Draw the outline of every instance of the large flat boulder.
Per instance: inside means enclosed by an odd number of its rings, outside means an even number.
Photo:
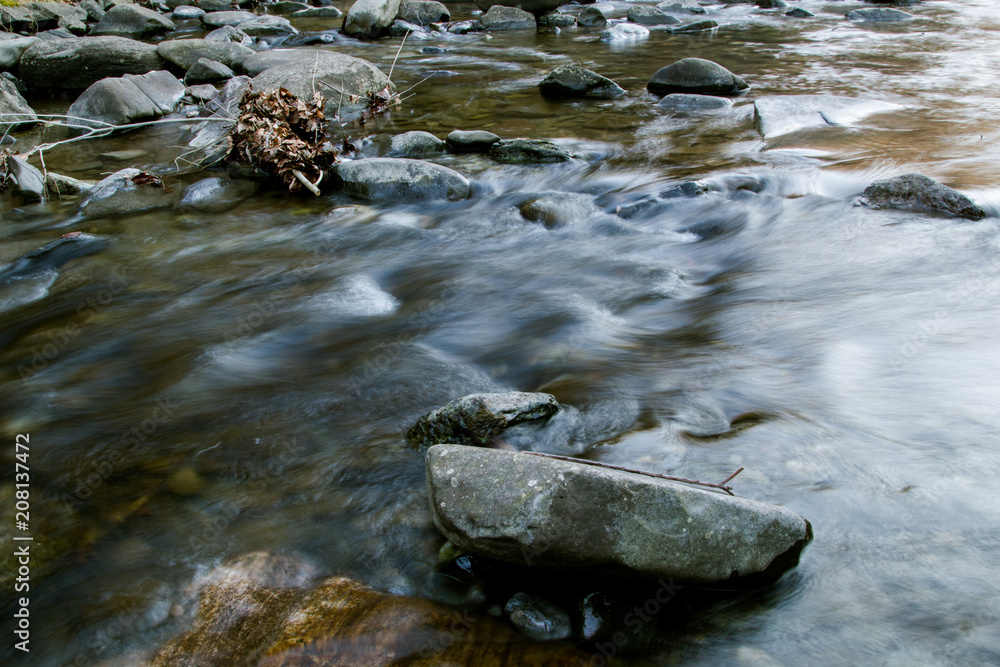
[[[488,11],[491,7],[499,5],[502,6],[515,7],[531,13],[537,17],[553,11],[562,5],[567,3],[563,0],[476,0],[476,4],[483,12]]]
[[[888,179],[877,181],[868,186],[863,193],[862,202],[873,208],[889,208],[893,209],[933,211],[976,220],[986,217],[986,211],[972,201],[965,195],[926,176],[911,173]]]
[[[283,88],[305,100],[312,100],[314,90],[320,92],[326,99],[324,111],[327,118],[332,120],[339,112],[343,116],[357,112],[367,107],[371,96],[386,91],[395,93],[395,87],[384,73],[371,63],[362,59],[336,52],[305,49],[301,49],[301,57],[285,64],[268,68],[253,78],[251,82],[255,91],[268,91]]]
[[[488,446],[509,427],[526,422],[551,418],[561,407],[553,396],[545,393],[519,392],[471,394],[454,400],[421,417],[407,433],[408,444],[415,447],[428,447],[436,444],[455,443],[472,446]]]
[[[243,60],[255,53],[252,49],[234,42],[225,42],[211,41],[204,39],[179,39],[160,42],[156,48],[158,55],[165,60],[170,62],[185,70],[189,69],[199,60],[204,58],[221,63],[230,68],[239,68]]]
[[[900,105],[886,102],[829,95],[791,95],[787,96],[771,96],[759,98],[754,102],[754,118],[757,129],[766,138],[777,136],[803,129],[833,125],[850,125],[870,115],[902,109]]]
[[[135,38],[144,37],[170,31],[176,29],[176,25],[169,19],[155,11],[135,4],[120,4],[108,9],[100,20],[89,33],[94,36],[108,35]]]
[[[400,0],[356,0],[348,11],[343,24],[343,33],[356,37],[375,38],[386,32],[393,23],[400,10]]]
[[[464,176],[447,167],[419,160],[400,158],[368,158],[342,163],[336,166],[335,178],[344,192],[363,199],[374,201],[424,200],[439,199],[457,200],[467,198],[471,186]]]
[[[126,75],[116,78],[106,78],[93,84],[70,106],[68,114],[78,119],[86,119],[92,127],[104,127],[108,125],[120,125],[157,118],[173,111],[185,93],[185,85],[167,71],[160,70],[140,75]]]
[[[732,95],[749,88],[748,84],[740,77],[715,62],[699,58],[685,58],[657,71],[647,83],[647,89],[654,94],[686,93],[722,95]]]
[[[671,481],[574,462],[544,458],[525,453],[457,445],[435,445],[426,452],[426,466],[431,508],[437,528],[454,544],[470,552],[510,563],[551,568],[590,570],[604,574],[651,578],[673,578],[685,582],[711,584],[747,577],[774,578],[794,565],[812,535],[810,524],[802,517],[781,507]]]
[[[13,83],[6,78],[0,77],[0,112],[3,116],[5,122],[0,122],[0,136],[24,125],[30,125],[37,121],[37,115],[22,96]]]
[[[83,90],[102,78],[121,76],[125,74],[142,74],[162,68],[163,61],[157,53],[157,46],[126,38],[110,36],[47,40],[39,42],[29,47],[20,58],[19,73],[24,84],[34,88],[57,88],[73,90]]]

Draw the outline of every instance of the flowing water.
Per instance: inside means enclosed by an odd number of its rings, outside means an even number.
[[[232,555],[261,550],[299,553],[327,573],[347,574],[382,590],[458,603],[478,600],[475,585],[460,585],[435,570],[440,539],[427,511],[422,455],[404,446],[403,433],[422,414],[466,393],[512,389],[549,392],[581,412],[592,459],[715,481],[744,466],[734,484],[739,495],[782,504],[810,519],[816,535],[797,568],[772,587],[709,605],[624,659],[633,664],[830,664],[939,665],[1000,663],[1000,401],[999,97],[996,52],[1000,11],[991,0],[933,1],[907,8],[919,18],[909,24],[858,24],[842,19],[858,2],[802,1],[818,18],[794,19],[746,5],[709,7],[723,28],[705,34],[673,35],[654,29],[647,41],[608,46],[595,28],[406,40],[391,75],[401,91],[438,69],[453,73],[427,78],[399,108],[349,135],[484,128],[500,135],[553,139],[583,156],[565,165],[505,166],[467,154],[439,159],[473,180],[473,196],[460,202],[360,204],[338,194],[312,199],[271,190],[220,214],[162,211],[71,224],[72,205],[23,206],[3,198],[0,257],[5,261],[77,228],[108,239],[108,247],[40,277],[3,287],[0,407],[9,469],[15,433],[30,433],[36,534],[49,530],[63,540],[56,569],[32,586],[33,649],[29,661],[4,642],[4,664],[93,664],[117,656],[141,656],[183,628],[175,614],[193,577]],[[903,111],[763,141],[753,125],[752,100],[760,95],[831,93],[896,102]],[[657,69],[689,55],[716,60],[753,86],[730,110],[688,115],[660,111],[643,85]],[[980,222],[855,206],[857,195],[876,178],[918,171],[967,192],[993,215]],[[169,126],[49,152],[47,168],[85,179],[138,163],[165,171],[183,134]],[[569,62],[591,67],[630,91],[619,101],[545,101],[536,85],[552,68]],[[693,177],[717,184],[726,192],[667,202],[624,219],[615,211]],[[399,41],[328,46],[391,67]],[[548,226],[521,218],[519,205],[543,195],[557,196],[558,219]],[[148,151],[127,163],[100,155],[127,147]],[[332,21],[297,22],[302,30],[330,29]],[[454,19],[469,17],[472,4],[451,4]],[[176,189],[200,176],[166,179]]]

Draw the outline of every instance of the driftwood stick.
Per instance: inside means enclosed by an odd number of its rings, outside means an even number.
[[[721,490],[733,497],[732,487],[725,485],[745,469],[740,468],[721,483],[706,482],[680,477],[672,476],[629,468],[622,466],[582,459],[530,451],[524,451],[520,453],[558,460],[589,465],[657,478]]]

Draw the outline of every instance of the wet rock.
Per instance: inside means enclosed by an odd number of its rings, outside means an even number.
[[[429,31],[423,27],[419,25],[396,19],[390,27],[388,31],[389,36],[394,37],[401,37],[410,33],[416,33],[429,34]]]
[[[200,84],[186,87],[186,96],[197,103],[205,103],[215,98],[218,93],[218,89],[214,85],[208,84]]]
[[[448,540],[472,553],[516,564],[555,568],[591,569],[604,573],[649,578],[673,578],[685,582],[714,583],[750,576],[771,579],[797,564],[800,552],[811,539],[811,527],[805,519],[781,507],[656,478],[522,453],[457,445],[435,445],[426,452],[427,477],[435,523]]]
[[[58,239],[24,254],[0,270],[0,283],[15,279],[21,279],[42,273],[55,271],[72,260],[98,253],[109,245],[106,239],[80,232],[69,232]]]
[[[233,208],[258,191],[259,185],[253,181],[215,177],[210,177],[196,182],[186,188],[183,193],[178,206],[183,209],[207,213],[216,213],[225,211]]]
[[[102,3],[97,2],[97,0],[82,0],[79,5],[81,9],[85,10],[87,14],[87,21],[96,23],[102,18],[105,13],[105,10]]]
[[[600,39],[602,42],[615,43],[626,42],[647,39],[650,34],[648,29],[641,25],[630,23],[617,23],[601,33]]]
[[[206,42],[234,43],[249,47],[255,44],[255,40],[251,37],[235,26],[223,26],[206,34],[204,38]]]
[[[0,41],[0,70],[9,70],[16,67],[23,53],[31,46],[39,41],[39,38],[33,37],[20,37],[12,39]]]
[[[465,20],[467,21],[462,21],[445,24],[447,32],[454,34],[462,35],[474,32],[478,32],[482,30],[482,24],[477,20]]]
[[[698,32],[717,29],[719,25],[715,20],[704,20],[682,25],[671,29],[671,32],[678,33],[683,33]]]
[[[834,125],[849,125],[870,115],[902,109],[900,105],[884,102],[828,95],[795,95],[791,96],[773,96],[758,98],[754,104],[754,118],[757,129],[766,138],[777,136],[801,129]]]
[[[126,215],[169,207],[175,203],[176,197],[172,192],[143,176],[145,172],[132,168],[127,168],[114,173],[100,181],[91,189],[87,196],[79,205],[77,211],[78,215],[85,218],[98,218],[119,215]]]
[[[695,0],[666,0],[657,4],[656,7],[666,12],[685,12],[695,14],[706,14],[707,10],[703,7]]]
[[[564,28],[575,26],[578,23],[576,17],[570,14],[565,14],[557,12],[552,12],[541,16],[537,18],[537,25],[542,26]]]
[[[284,0],[284,1],[270,3],[266,5],[267,14],[281,16],[293,14],[297,12],[310,9],[307,3]]]
[[[168,40],[159,43],[156,48],[158,55],[165,60],[174,64],[184,70],[189,70],[200,58],[220,63],[232,69],[240,67],[243,60],[256,53],[251,49],[238,43],[210,41],[206,39],[185,39],[181,40]]]
[[[489,156],[497,162],[512,164],[547,163],[568,161],[573,157],[571,153],[550,141],[520,138],[513,139],[502,139],[494,143],[489,150]]]
[[[580,626],[580,634],[582,638],[589,641],[605,634],[611,625],[610,616],[612,605],[602,592],[594,592],[585,596],[581,601],[579,606]]]
[[[600,7],[593,6],[589,6],[580,13],[577,20],[579,25],[587,27],[605,27],[608,23],[608,18],[604,12]]]
[[[61,198],[86,194],[94,186],[95,182],[84,181],[49,171],[45,176],[46,188],[49,195],[56,198]]]
[[[194,4],[206,12],[229,11],[233,9],[234,5],[233,0],[194,0]],[[181,6],[190,5],[192,0],[166,0],[165,3],[168,9],[175,9]]]
[[[89,33],[94,36],[114,36],[136,38],[146,37],[176,29],[176,25],[171,21],[156,11],[134,4],[121,4],[108,9],[98,23]]]
[[[395,93],[395,87],[383,72],[367,61],[337,52],[306,49],[299,49],[302,58],[290,63],[269,68],[254,77],[251,82],[255,91],[272,91],[282,87],[302,99],[311,100],[314,90],[325,91],[342,91],[345,97],[341,102],[340,95],[328,94],[324,111],[327,119],[334,119],[339,112],[342,117],[352,113],[358,113],[366,107],[371,95],[387,90]],[[248,67],[249,57],[243,64]]]
[[[815,14],[809,11],[799,7],[797,7],[792,9],[785,13],[785,16],[793,17],[798,18],[811,18],[815,17]]]
[[[288,19],[278,16],[262,15],[238,24],[239,29],[249,36],[254,37],[260,37],[297,34],[298,30],[292,26]]]
[[[408,0],[401,3],[397,17],[404,21],[418,25],[426,26],[432,23],[447,22],[452,19],[449,11],[443,3],[432,0]]]
[[[356,0],[347,13],[343,26],[344,33],[356,37],[375,38],[379,36],[391,26],[400,10],[400,0]]]
[[[239,11],[228,10],[224,11],[210,11],[200,17],[203,24],[210,28],[218,28],[228,26],[237,26],[255,18],[255,15],[246,11]]]
[[[28,34],[59,27],[67,28],[75,33],[81,34],[87,30],[86,22],[87,14],[85,10],[67,3],[55,2],[35,2],[22,4],[14,3],[8,3],[0,4],[0,28],[23,34]]]
[[[185,20],[198,19],[207,12],[206,10],[201,8],[188,5],[181,5],[174,8],[172,12],[172,18],[178,20]]]
[[[659,70],[652,76],[647,84],[647,89],[654,94],[687,93],[721,95],[732,95],[749,88],[748,84],[741,78],[715,62],[699,58],[685,58]]]
[[[904,21],[912,20],[914,16],[901,10],[890,8],[864,8],[851,11],[846,14],[846,19],[862,21],[887,22]]]
[[[390,145],[385,157],[395,158],[424,157],[442,152],[446,147],[446,143],[430,133],[421,131],[409,131],[392,137]]]
[[[664,199],[682,198],[689,198],[704,195],[711,191],[711,187],[707,183],[700,181],[688,181],[668,189],[660,193],[660,197]]]
[[[105,127],[109,125],[121,125],[160,117],[173,111],[184,95],[184,85],[170,73],[162,70],[140,75],[126,75],[122,77],[102,79],[88,88],[69,108],[68,114],[93,123],[81,122],[94,127]]]
[[[104,36],[65,39],[39,42],[28,48],[22,56],[19,67],[20,77],[31,88],[59,88],[73,90],[81,90],[104,78],[121,76],[125,74],[144,74],[161,68],[163,63],[154,45],[122,37]]]
[[[551,194],[540,197],[530,199],[520,205],[519,210],[522,217],[527,220],[542,223],[548,227],[564,225],[585,217],[589,213],[588,209],[592,204],[589,197],[576,194]]]
[[[548,641],[568,638],[572,630],[572,625],[568,613],[550,602],[540,597],[521,592],[512,596],[505,606],[504,610],[512,624],[530,638],[543,641]]]
[[[757,0],[756,3],[759,8],[766,9],[776,9],[789,7],[786,1],[785,0]]]
[[[865,205],[875,208],[934,211],[974,220],[978,220],[987,216],[986,211],[961,193],[926,176],[911,173],[888,179],[874,182],[865,189],[861,200]]]
[[[665,96],[657,103],[657,107],[678,111],[692,111],[718,109],[732,107],[733,101],[727,98],[709,95],[690,94],[682,93],[673,93]]]
[[[495,143],[500,140],[499,136],[487,131],[463,131],[455,130],[448,135],[446,139],[447,144],[453,151],[460,152],[488,152],[491,146]]]
[[[627,18],[634,23],[645,25],[678,25],[682,22],[677,18],[656,7],[642,6],[630,7],[627,13]]]
[[[613,81],[590,70],[574,65],[563,65],[550,72],[538,85],[543,94],[550,97],[578,97],[600,99],[617,99],[625,95],[625,91]]]
[[[42,200],[46,193],[45,181],[41,171],[29,164],[23,159],[14,155],[8,155],[6,159],[6,166],[7,176],[13,179],[15,192],[26,202],[37,202]]]
[[[0,112],[5,120],[0,123],[0,136],[4,135],[11,131],[33,124],[37,121],[37,115],[22,96],[13,82],[0,76]]]
[[[297,12],[292,15],[295,18],[338,18],[343,15],[343,12],[339,9],[330,5],[329,7],[311,7]]]
[[[337,30],[304,32],[288,36],[275,42],[273,46],[277,47],[288,48],[318,44],[328,44],[346,41],[348,38],[344,36]]]
[[[551,418],[560,408],[553,396],[543,393],[508,392],[504,393],[472,394],[457,399],[421,417],[406,434],[409,445],[415,447],[427,447],[441,443],[457,443],[463,445],[482,447],[488,446],[509,427],[522,423]]]
[[[184,83],[189,86],[193,85],[213,83],[220,83],[233,78],[234,72],[230,68],[223,64],[206,58],[200,58],[187,72],[184,79]]]
[[[515,7],[531,13],[537,16],[550,12],[565,4],[565,0],[476,0],[476,4],[478,8],[484,11],[488,11],[491,7],[499,5]]]
[[[479,18],[484,30],[536,29],[537,25],[535,17],[531,13],[515,7],[508,7],[500,5],[494,5]]]
[[[466,198],[470,190],[469,182],[464,176],[444,166],[418,160],[398,158],[370,158],[338,164],[334,174],[341,187],[347,194],[373,201],[396,200],[416,200],[439,199],[457,200]]]
[[[231,568],[220,573],[211,572],[199,589],[198,615],[190,631],[164,645],[150,663],[151,667],[181,666],[218,667],[255,664],[264,667],[286,667],[305,664],[383,667],[405,663],[415,667],[441,665],[552,667],[575,667],[590,656],[563,642],[536,642],[522,636],[499,619],[457,609],[428,600],[391,595],[374,591],[346,577],[328,577],[307,588],[276,585],[267,569],[250,580]]]

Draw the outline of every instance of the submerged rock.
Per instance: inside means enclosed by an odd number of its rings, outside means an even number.
[[[719,27],[719,24],[713,20],[704,20],[682,25],[672,29],[671,32],[677,33],[700,32],[709,30],[713,30]]]
[[[551,418],[559,409],[559,405],[553,396],[543,393],[508,392],[498,393],[471,394],[457,399],[421,417],[406,435],[408,443],[414,447],[427,447],[441,443],[457,443],[463,445],[482,447],[488,446],[509,427],[526,422]]]
[[[730,107],[734,104],[732,100],[724,97],[706,95],[679,93],[673,93],[665,96],[657,103],[657,107],[679,111],[688,111],[717,109]]]
[[[103,78],[121,76],[125,74],[144,74],[161,68],[163,62],[157,53],[157,46],[122,37],[104,36],[40,41],[27,49],[22,56],[19,65],[19,74],[27,86],[34,88],[59,88],[73,90],[83,90]]]
[[[874,182],[865,189],[861,202],[873,208],[882,208],[935,211],[975,220],[981,219],[987,216],[986,211],[963,194],[926,176],[911,173],[888,179]]]
[[[134,168],[127,168],[114,173],[100,181],[91,189],[87,196],[80,204],[77,210],[78,215],[85,218],[95,218],[119,215],[125,215],[170,207],[176,200],[176,195],[165,189],[156,177]]]
[[[343,28],[344,33],[351,36],[373,38],[378,37],[390,27],[399,12],[400,6],[400,0],[356,0],[348,11],[344,21]]]
[[[777,136],[801,129],[831,125],[848,125],[870,115],[903,109],[900,105],[881,101],[860,99],[829,95],[789,95],[787,96],[771,96],[759,98],[754,102],[754,118],[757,129],[766,138]]]
[[[811,18],[815,17],[815,14],[809,11],[799,7],[797,7],[785,12],[785,16],[797,18]]]
[[[813,537],[809,523],[797,514],[777,506],[715,492],[685,484],[573,462],[545,458],[526,453],[444,444],[429,448],[425,459],[434,522],[449,541],[469,552],[520,565],[591,570],[604,574],[652,578],[672,578],[691,583],[717,583],[745,577],[772,579],[797,564],[800,552]]]
[[[254,181],[216,177],[210,177],[196,182],[186,188],[183,193],[179,204],[180,208],[210,213],[215,213],[229,210],[256,193],[260,185]]]
[[[890,8],[863,8],[848,12],[845,17],[851,20],[884,22],[905,21],[912,20],[914,16],[901,10]]]
[[[732,95],[749,88],[748,84],[740,77],[714,62],[699,58],[685,58],[659,70],[652,76],[647,84],[647,89],[654,94],[687,93],[721,95]]]
[[[574,65],[562,65],[551,72],[539,83],[539,88],[544,95],[551,97],[579,97],[601,99],[617,99],[625,95],[625,91],[613,81],[590,70]]]
[[[490,30],[533,29],[537,27],[535,16],[529,12],[513,7],[494,5],[479,18],[484,30]]]
[[[85,194],[96,184],[90,181],[84,181],[49,171],[46,174],[45,180],[47,192],[50,196],[58,198],[74,196]]]
[[[348,194],[368,200],[414,200],[437,199],[459,200],[467,197],[470,190],[469,182],[464,176],[444,166],[418,160],[399,158],[369,158],[342,163],[336,166],[334,174],[342,190]]]
[[[513,139],[502,139],[494,143],[489,150],[489,156],[498,162],[512,164],[541,163],[547,163],[568,161],[573,157],[568,151],[549,141],[520,138]]]
[[[176,25],[158,12],[135,4],[119,4],[108,9],[98,23],[89,33],[94,36],[106,35],[135,38],[147,37],[159,33],[171,31],[176,29]]]
[[[533,639],[545,641],[564,639],[570,636],[572,629],[571,620],[567,612],[548,601],[537,596],[521,592],[512,596],[505,606],[504,610],[512,624],[519,629],[527,636]]]
[[[21,279],[42,273],[54,271],[71,261],[78,258],[95,254],[107,247],[108,241],[103,238],[80,232],[70,232],[47,244],[22,255],[9,264],[0,268],[0,283],[15,279]]]

